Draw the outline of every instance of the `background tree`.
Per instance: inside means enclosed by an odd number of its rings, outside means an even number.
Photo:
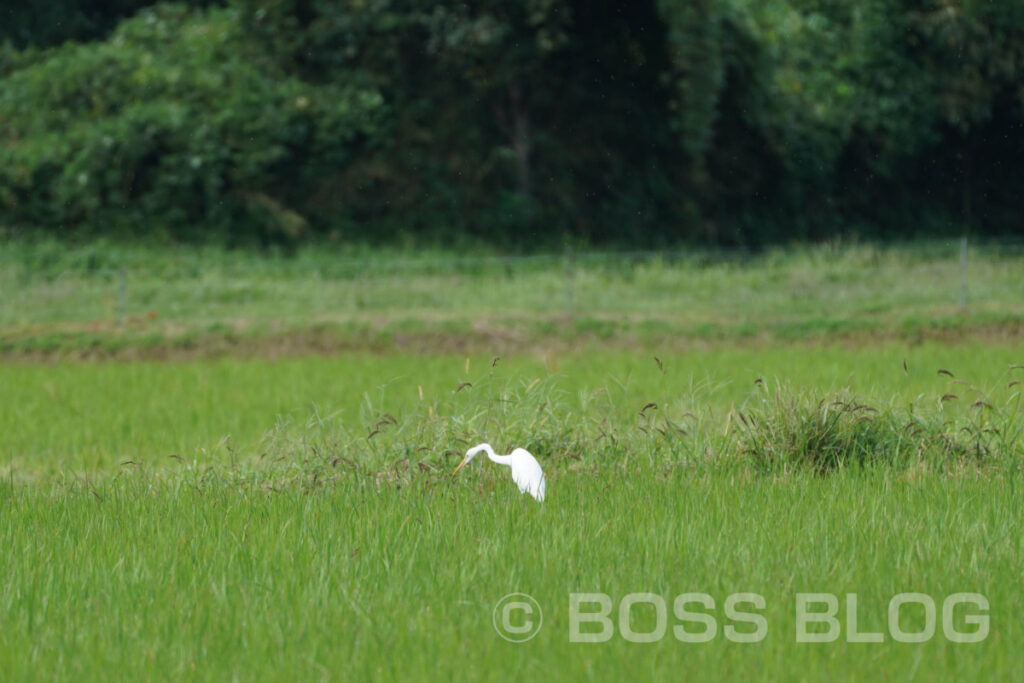
[[[638,247],[690,240],[749,245],[854,233],[870,236],[1018,232],[1016,174],[1021,173],[1024,9],[1016,0],[867,0],[855,4],[818,0],[234,0],[151,6],[141,0],[98,5],[90,0],[60,0],[62,21],[45,8],[8,8],[0,64],[0,222],[58,229],[164,231],[170,235],[289,240],[315,233],[368,241],[469,241],[540,248],[574,240]]]

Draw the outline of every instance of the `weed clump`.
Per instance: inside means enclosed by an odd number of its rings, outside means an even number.
[[[900,469],[923,466],[943,471],[967,464],[981,464],[1001,451],[1003,430],[988,415],[960,420],[943,420],[936,416],[923,416],[910,409],[904,414],[891,408],[877,409],[847,394],[812,401],[780,391],[759,407],[746,412],[734,411],[730,414],[729,428],[739,441],[736,452],[760,471],[774,472],[800,469],[825,474],[846,467],[882,465]]]

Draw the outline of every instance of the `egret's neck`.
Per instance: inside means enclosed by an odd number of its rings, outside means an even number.
[[[496,454],[490,444],[481,444],[478,448],[486,452],[489,459],[494,462],[505,465],[510,465],[511,455],[500,455]]]

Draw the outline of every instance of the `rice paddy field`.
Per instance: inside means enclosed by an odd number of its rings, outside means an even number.
[[[1021,671],[1024,450],[1023,258],[1010,248],[977,249],[968,262],[966,307],[955,247],[826,247],[735,258],[715,256],[576,261],[502,261],[458,268],[381,253],[268,256],[96,245],[60,250],[48,244],[11,244],[0,255],[0,674],[2,680],[377,680],[472,679],[620,680],[628,678],[1010,680]],[[520,495],[505,469],[480,457],[452,477],[466,449],[485,440],[503,454],[518,446],[535,453],[548,479],[544,503]]]

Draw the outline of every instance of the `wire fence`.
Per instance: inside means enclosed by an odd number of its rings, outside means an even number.
[[[401,311],[531,311],[562,314],[619,313],[757,312],[760,303],[780,314],[801,309],[801,300],[817,300],[819,307],[856,310],[888,305],[921,307],[951,305],[1024,303],[1024,240],[972,240],[965,239],[903,243],[852,243],[762,250],[728,249],[690,249],[614,251],[575,251],[526,255],[389,255],[377,252],[344,256],[316,250],[266,257],[222,252],[178,251],[157,259],[150,252],[79,253],[67,268],[33,262],[39,255],[0,261],[0,316],[6,325],[18,321],[111,318],[121,326],[133,316],[206,314],[213,320],[236,316],[277,317]]]

